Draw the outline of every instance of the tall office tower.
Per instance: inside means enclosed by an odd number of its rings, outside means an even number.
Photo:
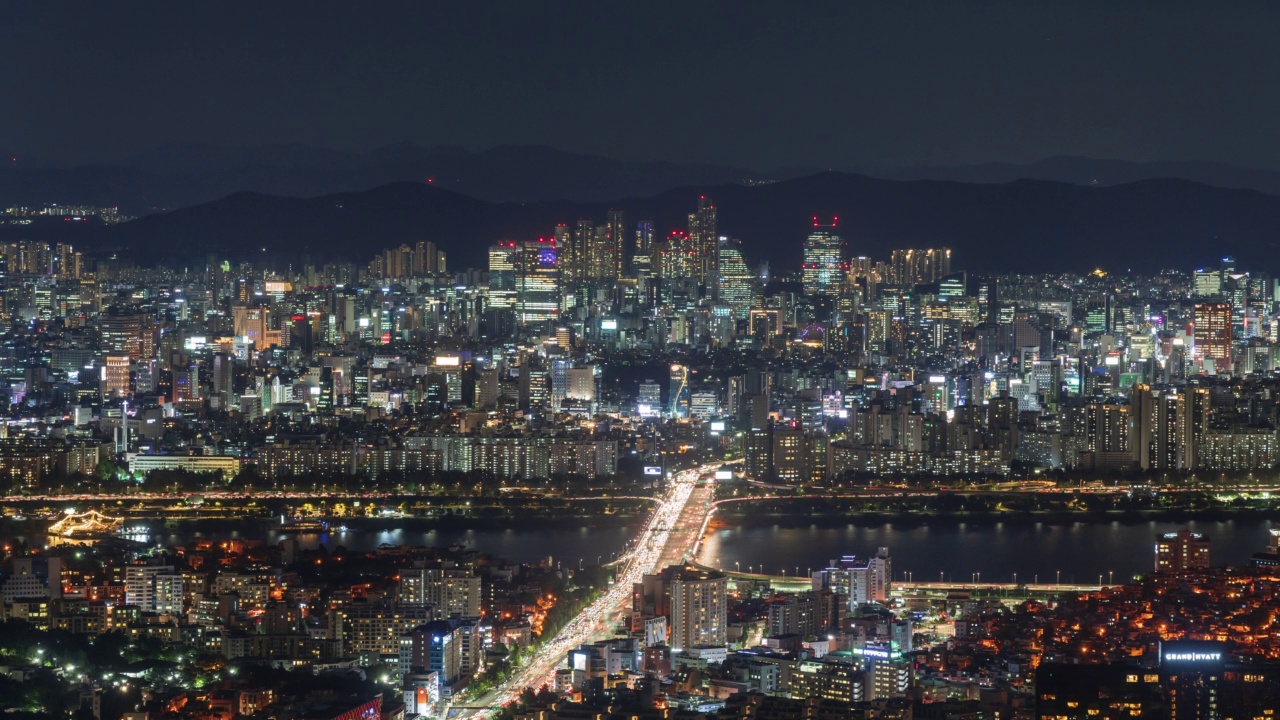
[[[1200,449],[1204,436],[1208,433],[1210,401],[1210,394],[1208,388],[1196,388],[1186,387],[1179,392],[1177,403],[1178,436],[1177,440],[1179,460],[1177,469],[1186,470],[1197,469],[1200,465]]]
[[[639,385],[637,401],[637,414],[643,417],[655,417],[661,414],[662,406],[660,384],[651,380],[647,380]]]
[[[1232,304],[1223,302],[1204,302],[1194,304],[1194,350],[1196,357],[1204,361],[1212,360],[1214,373],[1228,373],[1232,370],[1233,348]]]
[[[623,210],[610,209],[607,214],[605,233],[604,254],[602,259],[601,278],[614,279],[621,277],[624,269],[624,261],[627,243],[627,231]]]
[[[1194,270],[1193,281],[1193,295],[1197,298],[1213,298],[1219,296],[1222,290],[1223,276],[1222,270],[1207,270],[1201,268]]]
[[[1176,531],[1157,535],[1155,550],[1155,571],[1179,573],[1194,569],[1207,569],[1210,565],[1210,542],[1207,536],[1187,530]]]
[[[670,602],[670,646],[674,649],[685,649],[703,645],[722,646],[726,645],[727,617],[727,578],[723,573],[683,566],[671,566],[661,572]]]
[[[718,274],[718,244],[716,208],[708,198],[700,196],[697,211],[688,215],[688,236],[693,255],[693,275],[699,285],[704,287],[709,295],[716,291],[716,278]]]
[[[142,315],[130,314],[107,314],[99,317],[98,323],[101,335],[102,350],[109,353],[126,355],[134,360],[144,356],[143,349],[144,324]]]
[[[553,237],[557,250],[557,257],[562,285],[567,288],[573,286],[578,280],[578,262],[572,230],[566,224],[557,224],[553,231]]]
[[[266,348],[266,334],[270,329],[270,310],[266,307],[253,307],[242,305],[238,305],[233,308],[233,331],[236,336],[246,337],[253,342],[257,348]]]
[[[559,267],[557,261],[557,247],[553,239],[520,242],[516,249],[514,262],[516,306],[519,321],[522,325],[553,320],[558,317],[560,301],[560,290]]]
[[[100,385],[100,394],[104,397],[111,397],[115,398],[127,396],[131,391],[131,361],[127,355],[105,355],[101,370]]]
[[[680,231],[673,230],[667,240],[657,248],[657,260],[656,264],[659,277],[666,281],[689,279],[693,278],[695,274],[694,261],[694,252],[690,236]]]
[[[719,264],[719,300],[731,307],[735,318],[745,319],[749,313],[754,295],[755,278],[743,258],[741,240],[725,238],[718,242]]]
[[[669,402],[668,415],[675,419],[687,418],[689,414],[690,390],[688,383],[688,367],[673,363],[670,367]]]
[[[210,398],[211,409],[225,412],[230,410],[238,400],[234,394],[234,357],[226,353],[216,353],[213,358],[212,377],[212,394]]]
[[[517,306],[515,257],[517,252],[516,243],[508,241],[496,243],[490,246],[488,255],[489,275],[489,284],[488,291],[490,308],[513,309]]]
[[[835,232],[836,219],[829,225],[821,225],[815,216],[813,223],[813,227],[804,244],[803,252],[802,279],[803,291],[805,295],[837,295],[841,291],[848,268],[843,256],[843,242]]]
[[[199,364],[193,363],[186,366],[174,367],[172,371],[172,381],[173,399],[175,403],[192,403],[200,400]]]
[[[549,362],[551,367],[550,374],[551,389],[550,394],[550,404],[553,411],[559,411],[567,395],[568,371],[572,366],[574,361],[567,359],[553,359]]]
[[[435,675],[437,684],[432,694],[439,696],[442,690],[455,684],[462,675],[462,643],[457,629],[448,621],[437,620],[416,627],[400,637],[399,668],[403,676],[415,673]]]
[[[656,239],[653,220],[646,220],[637,223],[634,235],[634,244],[632,250],[631,270],[633,275],[647,275],[651,270],[652,265],[651,258],[654,243]]]

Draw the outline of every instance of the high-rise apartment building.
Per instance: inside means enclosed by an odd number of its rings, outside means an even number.
[[[1205,535],[1187,530],[1181,530],[1176,532],[1164,533],[1157,536],[1155,548],[1155,571],[1177,573],[1195,569],[1208,569],[1210,562],[1210,539]]]
[[[397,600],[402,605],[431,607],[436,618],[447,618],[454,614],[463,617],[479,617],[481,609],[481,579],[470,567],[417,567],[401,571]]]
[[[624,259],[628,236],[624,211],[616,209],[610,209],[607,214],[604,243],[601,260],[602,264],[600,277],[607,279],[615,279],[623,275],[624,265]]]
[[[898,249],[891,252],[888,274],[888,282],[892,284],[907,285],[935,283],[950,274],[951,252],[950,248],[927,248],[925,249]]]
[[[1179,394],[1178,420],[1179,426],[1178,442],[1180,457],[1179,469],[1194,469],[1200,467],[1199,451],[1204,437],[1208,432],[1209,425],[1210,395],[1208,388],[1184,388]]]
[[[684,649],[702,645],[721,646],[726,645],[727,617],[727,578],[723,573],[680,566],[672,566],[663,571],[670,600],[670,644],[672,648]]]
[[[704,196],[700,196],[697,210],[688,216],[688,237],[692,258],[692,275],[697,284],[705,288],[706,293],[711,294],[715,292],[719,268],[717,224],[717,212],[713,202]]]
[[[130,565],[125,568],[125,603],[139,608],[144,612],[169,613],[182,613],[183,594],[182,590],[183,582],[182,576],[175,572],[174,566],[164,565]]]
[[[634,235],[634,243],[631,259],[631,273],[636,276],[648,276],[652,271],[652,255],[656,238],[653,220],[646,220],[637,223]]]

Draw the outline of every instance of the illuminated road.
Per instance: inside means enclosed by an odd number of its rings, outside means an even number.
[[[555,637],[544,643],[522,669],[507,682],[482,697],[468,700],[450,717],[461,718],[487,713],[487,708],[503,705],[515,699],[524,688],[553,684],[555,671],[570,651],[582,644],[614,636],[617,625],[629,618],[633,583],[663,567],[691,559],[710,507],[715,483],[700,483],[700,477],[713,473],[721,463],[678,472],[655,510],[621,562],[614,582],[604,594],[564,627]]]

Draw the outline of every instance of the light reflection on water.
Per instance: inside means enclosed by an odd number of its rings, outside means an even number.
[[[1159,521],[1129,523],[1120,521],[1012,522],[934,521],[931,525],[903,522],[808,524],[804,526],[725,527],[711,532],[703,544],[700,560],[714,566],[764,567],[769,573],[804,573],[844,554],[869,555],[882,545],[890,548],[896,580],[911,572],[915,580],[937,579],[940,573],[948,579],[968,581],[978,572],[984,580],[1008,582],[1016,572],[1021,580],[1052,581],[1060,570],[1063,582],[1091,583],[1114,572],[1116,582],[1151,569],[1155,534],[1186,527],[1210,535],[1213,564],[1248,564],[1251,555],[1267,546],[1272,521],[1246,517],[1236,520],[1175,522]],[[550,557],[567,564],[620,552],[633,534],[633,528],[572,526],[548,522],[545,527],[445,529],[389,528],[374,530],[346,529],[320,533],[283,534],[246,525],[215,531],[159,530],[151,534],[132,532],[124,537],[154,545],[181,545],[202,537],[213,539],[264,539],[271,544],[295,537],[303,548],[344,546],[353,551],[372,551],[383,545],[449,546],[455,544],[517,562],[537,562]],[[44,545],[48,537],[13,538]]]
[[[1121,522],[1116,520],[1018,523],[955,521],[936,521],[931,525],[894,523],[844,524],[832,527],[812,523],[803,527],[725,527],[711,533],[703,544],[701,561],[717,567],[764,567],[770,574],[803,574],[845,554],[868,556],[881,546],[889,547],[896,580],[909,572],[917,580],[937,580],[942,572],[947,580],[970,581],[979,572],[984,581],[1010,582],[1016,572],[1020,581],[1053,582],[1060,570],[1062,582],[1094,583],[1113,573],[1117,582],[1152,569],[1156,534],[1187,528],[1210,535],[1212,564],[1248,565],[1251,555],[1267,547],[1272,521],[1246,517],[1237,520],[1172,522],[1164,521]]]
[[[151,526],[154,532],[130,532],[120,537],[153,545],[178,546],[203,538],[220,540],[235,539],[262,539],[272,545],[288,538],[296,539],[302,548],[311,549],[322,545],[331,551],[341,545],[352,551],[369,552],[383,545],[400,545],[442,547],[456,545],[516,562],[537,562],[550,557],[565,563],[577,564],[580,558],[611,555],[622,550],[634,531],[627,526],[591,527],[548,522],[544,528],[506,527],[455,529],[383,528],[367,531],[354,528],[324,532],[282,533],[246,525],[214,530],[183,530],[161,529],[158,523]],[[14,540],[44,546],[50,541],[47,536],[14,536]]]

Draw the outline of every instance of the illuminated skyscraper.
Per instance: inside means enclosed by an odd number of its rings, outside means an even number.
[[[1209,423],[1210,394],[1208,388],[1196,388],[1186,387],[1179,392],[1177,409],[1179,469],[1188,470],[1200,467],[1200,450],[1204,437],[1208,433]]]
[[[514,266],[517,311],[520,324],[526,324],[557,319],[560,300],[559,273],[557,261],[557,249],[554,239],[539,239],[518,244],[515,255]]]
[[[557,249],[561,283],[567,287],[577,282],[578,262],[575,253],[574,236],[570,228],[564,224],[557,224],[553,231],[553,236]]]
[[[695,273],[694,252],[691,239],[687,234],[679,231],[672,231],[666,241],[657,248],[657,267],[659,277],[666,281],[675,281],[693,278]]]
[[[654,225],[652,221],[642,221],[637,224],[635,231],[633,253],[631,261],[631,273],[636,276],[646,276],[652,273],[652,253],[654,249],[655,236]]]
[[[715,279],[718,273],[718,254],[717,215],[716,208],[708,198],[700,196],[697,211],[688,215],[688,237],[693,256],[692,275],[698,284],[706,288],[708,293],[715,293]]]
[[[1232,368],[1233,348],[1232,304],[1222,302],[1206,302],[1194,304],[1194,350],[1197,357],[1205,361],[1213,360],[1215,373],[1229,372]]]
[[[497,243],[489,247],[489,305],[494,308],[513,309],[516,304],[516,283],[515,266],[516,244],[510,241]]]
[[[616,279],[622,275],[624,254],[627,242],[627,233],[623,210],[611,209],[608,213],[606,223],[604,227],[605,233],[600,262],[600,277],[604,279]]]
[[[947,248],[932,248],[930,249],[901,249],[892,251],[888,271],[888,279],[891,284],[906,285],[935,283],[950,273],[951,250]]]
[[[719,300],[732,308],[735,318],[745,319],[750,309],[754,292],[754,277],[743,258],[740,240],[724,238],[718,242],[719,266],[718,284],[719,288]]]
[[[570,273],[574,283],[580,283],[592,280],[597,277],[593,271],[594,261],[594,252],[596,245],[596,229],[594,224],[591,220],[583,218],[578,220],[573,230],[570,246],[571,250],[568,254],[571,259],[572,269]]]
[[[127,355],[106,355],[101,370],[100,392],[105,397],[122,397],[130,394],[130,370],[131,366],[130,359]]]
[[[98,321],[104,351],[114,354],[123,354],[133,359],[153,356],[154,342],[144,337],[147,332],[146,323],[140,314],[103,314]]]
[[[835,232],[835,218],[831,225],[820,225],[815,217],[813,227],[804,245],[802,278],[803,290],[806,295],[839,295],[848,269],[843,256],[843,242]]]

